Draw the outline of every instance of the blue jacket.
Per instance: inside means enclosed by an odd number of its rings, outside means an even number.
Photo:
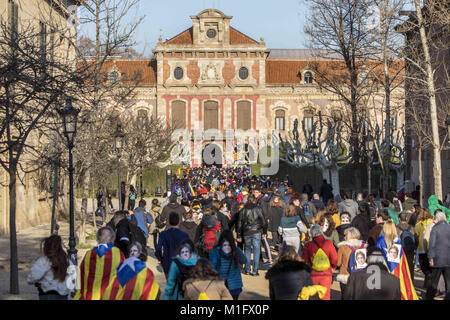
[[[227,277],[228,281],[228,288],[230,291],[233,290],[238,289],[243,287],[240,265],[235,265],[235,262],[231,260],[231,254],[226,254],[222,251],[220,246],[216,246],[212,251],[210,255],[210,261],[214,267],[219,273],[221,277],[225,280]],[[239,253],[239,262],[242,264],[246,263],[247,258],[246,257],[240,248],[237,248]],[[230,262],[232,264],[230,267]],[[226,276],[228,272],[228,277]]]
[[[181,289],[178,284],[176,280],[179,273],[179,269],[176,263],[172,261],[170,265],[170,270],[169,270],[163,298],[165,300],[184,300],[184,298]],[[176,259],[185,265],[189,266],[193,266],[198,262],[199,257],[196,253],[192,253],[191,259],[186,260],[182,260],[178,255],[172,259]]]
[[[155,254],[157,258],[161,263],[165,274],[168,274],[172,261],[172,259],[176,254],[177,249],[180,242],[185,239],[189,239],[189,235],[185,232],[176,228],[169,228],[161,233],[155,250]]]
[[[139,227],[144,233],[146,238],[148,238],[148,231],[147,224],[145,223],[152,224],[153,220],[150,214],[146,213],[145,209],[141,207],[136,207],[134,210],[134,217],[136,218],[137,224]],[[127,218],[131,221],[132,221],[132,217],[131,215]],[[146,215],[146,220],[145,218]]]

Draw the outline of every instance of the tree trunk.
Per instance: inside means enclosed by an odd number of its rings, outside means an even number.
[[[16,229],[16,167],[12,160],[11,150],[10,153],[9,184],[9,201],[10,209],[9,207],[10,221],[10,294],[19,294],[19,284],[18,261],[17,232]]]
[[[401,189],[400,188],[404,183],[404,178],[405,170],[403,169],[398,169],[400,170],[396,170],[397,176],[397,190]]]
[[[331,178],[331,183],[333,190],[333,195],[335,195],[335,196],[340,194],[339,174],[339,170],[336,168],[332,168],[331,170],[330,168]]]
[[[94,186],[92,176],[91,174],[90,177],[91,186],[92,194],[91,200],[92,206],[92,213],[94,228],[97,229],[96,221],[96,217],[95,212],[96,212],[95,207],[95,197]]]
[[[436,93],[434,81],[434,75],[431,62],[431,57],[429,51],[429,47],[427,38],[420,4],[420,0],[414,0],[414,2],[416,9],[421,41],[426,67],[428,92],[430,107],[431,126],[433,143],[432,142],[433,154],[433,167],[434,189],[434,193],[439,199],[443,199],[442,184],[442,175],[440,143],[438,125],[437,112]]]
[[[419,177],[420,195],[420,200],[419,202],[421,207],[423,207],[423,176],[422,157],[422,147],[423,146],[419,145],[418,152],[418,163]]]
[[[81,222],[79,232],[79,243],[82,244],[85,242],[86,234],[86,230],[87,208],[88,204],[89,188],[89,171],[86,171],[86,174],[83,180],[83,191],[81,209]]]

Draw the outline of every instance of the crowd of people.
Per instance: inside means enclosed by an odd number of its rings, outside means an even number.
[[[418,295],[413,283],[415,271],[421,271],[425,278],[423,299],[433,299],[439,291],[444,291],[446,300],[450,298],[450,210],[433,195],[428,199],[427,208],[421,206],[413,193],[399,194],[391,191],[384,199],[377,199],[371,194],[344,192],[334,196],[331,187],[325,179],[318,193],[307,183],[301,193],[295,191],[292,180],[288,176],[283,180],[253,176],[247,167],[227,168],[213,167],[183,169],[172,181],[172,187],[161,204],[156,197],[149,207],[143,198],[134,209],[116,211],[112,219],[97,231],[98,245],[88,252],[81,262],[78,276],[80,284],[74,299],[133,299],[200,300],[239,299],[244,285],[242,275],[258,276],[261,266],[265,266],[270,299],[285,300],[331,299],[331,286],[334,280],[340,284],[341,298],[345,300],[374,299],[405,300],[418,300]],[[33,267],[27,280],[38,287],[40,299],[68,299],[70,291],[65,285],[70,262],[58,236],[52,236],[44,241],[43,255]],[[164,293],[160,290],[153,273],[145,264],[150,251],[159,262],[166,278]],[[375,269],[380,277],[375,281],[370,281]],[[446,288],[441,290],[441,277]]]

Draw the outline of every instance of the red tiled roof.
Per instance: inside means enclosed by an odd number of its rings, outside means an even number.
[[[230,43],[231,45],[236,44],[259,44],[259,42],[251,38],[237,30],[232,27],[230,27]]]
[[[307,61],[289,60],[266,60],[266,84],[293,84],[300,83],[301,78],[297,75],[305,69],[307,65]]]
[[[170,39],[164,42],[166,44],[193,44],[193,27],[190,28],[184,31]]]
[[[251,38],[237,30],[230,26],[230,45],[247,44],[259,44],[259,42]],[[193,44],[193,27],[192,27],[182,32],[170,39],[164,42],[166,44],[176,44],[180,45]]]

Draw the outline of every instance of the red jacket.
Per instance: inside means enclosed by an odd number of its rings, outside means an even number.
[[[337,264],[338,258],[337,252],[332,241],[325,239],[323,235],[321,235],[314,238],[315,241],[317,242],[328,257],[330,261],[330,269],[324,272],[320,272],[312,270],[310,275],[322,275],[327,274],[332,275],[332,271],[337,268]],[[315,255],[319,248],[313,241],[309,241],[311,242],[306,243],[302,251],[302,258],[308,265],[312,266],[313,259]]]

